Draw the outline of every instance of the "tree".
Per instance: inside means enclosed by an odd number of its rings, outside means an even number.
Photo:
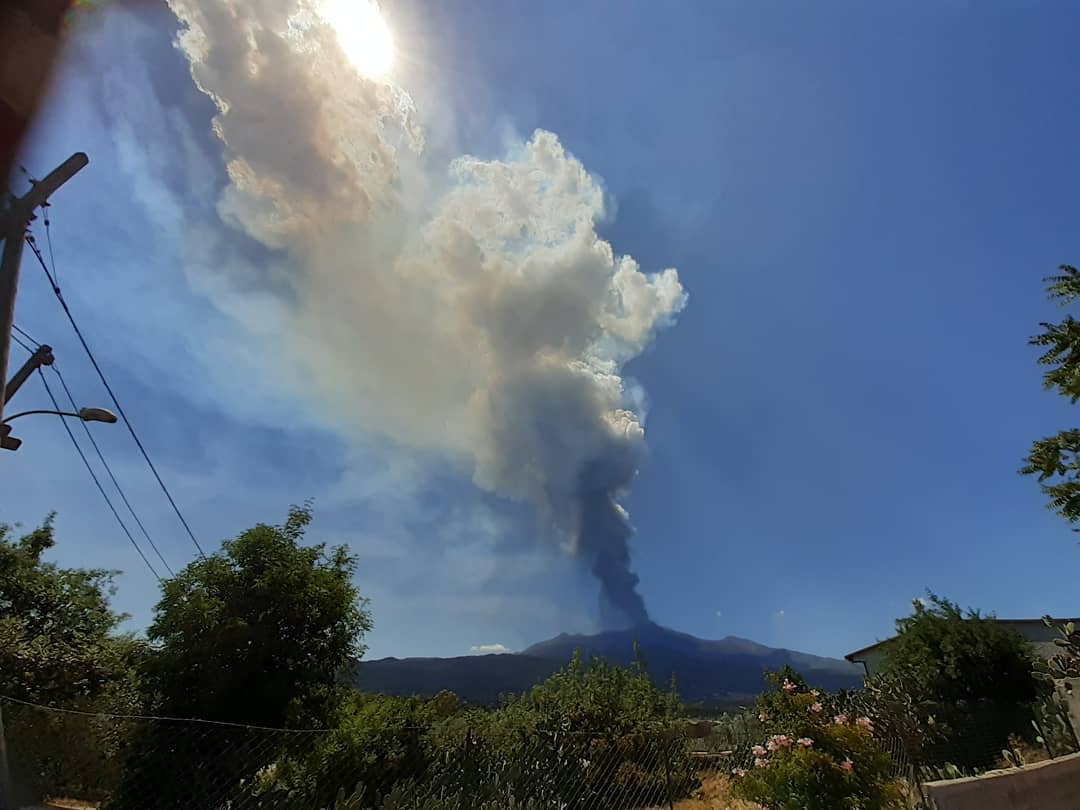
[[[130,642],[115,635],[116,628],[126,617],[112,611],[109,602],[115,572],[97,569],[64,568],[43,559],[43,555],[55,546],[52,514],[41,526],[16,540],[11,538],[13,527],[0,523],[0,694],[9,698],[70,707],[75,700],[99,696],[125,666]]]
[[[1002,704],[1026,704],[1036,699],[1040,691],[1037,679],[1032,677],[1032,666],[1036,658],[1033,648],[1022,636],[974,610],[963,611],[958,605],[929,592],[927,600],[915,600],[913,615],[896,620],[897,637],[887,645],[882,673],[902,673],[908,688],[914,696],[923,701],[947,705],[970,704],[986,701]]]
[[[301,546],[304,532],[312,517],[310,507],[292,507],[283,526],[261,524],[224,543],[221,552],[193,562],[166,583],[147,636],[156,653],[151,659],[151,680],[158,693],[158,711],[172,715],[268,726],[322,722],[315,705],[337,684],[339,674],[365,651],[360,639],[371,629],[371,617],[351,580],[356,563],[344,547]]]
[[[913,615],[896,620],[897,636],[887,645],[881,675],[897,677],[915,704],[945,726],[941,739],[927,745],[927,758],[948,756],[951,763],[964,766],[985,766],[989,757],[996,757],[1009,734],[1030,729],[1031,706],[1045,690],[1033,673],[1036,657],[1033,647],[1022,636],[974,610],[963,611],[954,603],[929,592],[927,600],[915,600]]]
[[[508,705],[506,709],[528,714],[540,729],[571,731],[575,733],[617,733],[638,728],[643,724],[673,717],[678,713],[679,703],[674,686],[666,693],[660,691],[650,678],[639,654],[629,666],[624,668],[600,658],[592,658],[585,662],[577,651],[569,664]]]
[[[1048,506],[1072,524],[1080,518],[1080,429],[1073,428],[1035,441],[1020,472],[1027,475],[1036,475],[1043,491],[1049,499]],[[1043,332],[1029,339],[1030,344],[1045,349],[1038,363],[1049,368],[1044,375],[1045,387],[1067,397],[1074,405],[1080,397],[1080,323],[1068,314],[1060,323],[1042,322]],[[1074,302],[1080,295],[1080,269],[1062,264],[1060,274],[1046,278],[1049,297],[1064,306]]]
[[[131,713],[139,700],[134,666],[142,648],[133,638],[115,633],[124,616],[113,611],[109,603],[114,572],[97,569],[67,568],[45,561],[44,555],[56,545],[51,514],[40,527],[14,540],[12,526],[0,525],[0,696],[43,706],[91,712]],[[117,752],[122,743],[116,725],[78,714],[59,712],[20,703],[9,703],[4,707],[7,736],[13,742],[10,756],[18,803],[39,804],[46,790],[65,790],[92,798],[100,797],[118,779]]]
[[[153,652],[147,663],[148,702],[156,714],[244,724],[239,726],[194,726],[150,725],[137,743],[115,803],[115,807],[189,807],[224,801],[222,786],[241,792],[241,780],[250,782],[256,771],[273,760],[294,735],[270,734],[251,727],[328,727],[340,697],[339,676],[365,650],[360,640],[371,627],[370,615],[352,583],[355,561],[344,548],[301,544],[312,514],[308,506],[291,508],[283,526],[261,524],[224,543],[219,553],[193,562],[165,584],[148,635]]]

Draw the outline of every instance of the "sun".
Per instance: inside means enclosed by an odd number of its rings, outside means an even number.
[[[357,71],[367,78],[376,79],[384,77],[393,67],[395,49],[392,35],[376,3],[371,0],[323,0],[319,8],[319,13],[334,29],[344,53]]]

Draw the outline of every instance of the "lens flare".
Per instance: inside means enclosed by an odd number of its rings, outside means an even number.
[[[359,73],[369,79],[381,79],[393,68],[395,49],[392,35],[377,5],[369,0],[324,0],[319,9],[320,14],[334,29],[342,49],[349,60]]]

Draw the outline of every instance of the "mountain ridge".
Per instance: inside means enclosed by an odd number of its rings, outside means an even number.
[[[650,623],[593,634],[562,634],[526,647],[520,652],[450,657],[391,657],[358,662],[354,680],[360,689],[394,695],[431,695],[446,689],[473,704],[494,705],[502,695],[522,693],[567,664],[578,649],[585,658],[600,657],[625,666],[633,660],[636,641],[649,676],[663,689],[674,675],[681,698],[688,703],[725,704],[748,699],[765,687],[764,672],[788,664],[800,671],[811,685],[830,690],[861,686],[862,668],[845,661],[766,645],[734,636],[711,641]]]

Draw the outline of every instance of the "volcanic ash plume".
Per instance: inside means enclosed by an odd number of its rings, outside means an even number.
[[[325,403],[348,425],[468,463],[480,488],[535,506],[550,529],[546,533],[585,563],[601,583],[604,614],[613,622],[641,622],[648,618],[630,562],[628,516],[618,501],[633,481],[645,447],[641,417],[633,405],[643,398],[621,378],[622,365],[643,351],[659,328],[670,324],[687,299],[674,269],[648,275],[596,234],[595,222],[603,213],[603,191],[552,133],[540,131],[499,160],[460,157],[447,167],[432,166],[424,156],[422,130],[408,95],[390,83],[364,78],[348,63],[334,31],[305,0],[169,0],[185,28],[180,40],[198,86],[218,104],[213,127],[221,141],[231,181],[218,205],[223,219],[266,245],[287,251],[288,350],[314,380]]]

